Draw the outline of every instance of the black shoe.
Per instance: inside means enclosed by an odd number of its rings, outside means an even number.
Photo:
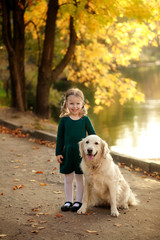
[[[68,201],[66,202],[65,203],[61,208],[62,211],[69,211],[72,206],[72,203]],[[70,204],[65,206],[66,203]]]
[[[74,202],[74,203],[72,207],[70,207],[70,209],[72,212],[76,212],[81,208],[82,204],[83,203],[78,202]],[[76,203],[76,206],[73,206],[75,205]],[[78,205],[78,206],[77,207],[77,205]]]

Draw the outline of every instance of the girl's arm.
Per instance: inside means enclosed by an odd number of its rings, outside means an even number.
[[[65,119],[61,118],[59,123],[57,135],[56,151],[56,156],[61,155],[62,155],[62,153],[64,145],[64,130],[65,132],[64,120]]]
[[[88,135],[95,134],[96,134],[95,130],[88,116],[86,116],[86,129],[88,133]]]

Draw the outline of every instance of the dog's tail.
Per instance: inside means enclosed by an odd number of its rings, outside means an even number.
[[[131,190],[130,195],[128,201],[128,205],[134,205],[132,206],[137,205],[139,204],[139,200],[137,199],[136,194],[134,194]]]

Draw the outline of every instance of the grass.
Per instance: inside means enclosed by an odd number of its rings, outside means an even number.
[[[1,107],[5,106],[9,106],[10,104],[10,98],[8,98],[5,91],[0,87],[0,106],[3,106]]]

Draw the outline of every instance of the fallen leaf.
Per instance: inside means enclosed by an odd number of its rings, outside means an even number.
[[[0,234],[0,238],[6,237],[8,235],[4,234]]]
[[[40,183],[41,186],[46,186],[48,184],[44,183]]]
[[[24,185],[20,185],[18,186],[14,186],[13,189],[14,190],[20,189],[24,187]]]
[[[159,175],[155,177],[157,178],[155,179],[160,180],[160,176]]]
[[[147,178],[147,176],[142,175],[141,178]]]
[[[18,154],[15,156],[19,157],[24,156],[22,154]]]
[[[87,230],[88,233],[97,233],[97,231],[91,230]]]
[[[113,225],[113,226],[120,227],[122,226],[122,224],[116,223],[114,224]]]
[[[35,208],[36,209],[31,209],[34,211],[39,211],[39,209]]]
[[[43,174],[43,171],[38,171],[36,172],[34,173],[36,174]]]
[[[54,167],[53,170],[56,170],[58,168]]]
[[[41,221],[38,223],[42,224],[47,223],[47,221]]]
[[[62,193],[59,189],[58,191],[54,191],[55,194],[62,194]]]
[[[142,169],[138,167],[139,168],[135,168],[135,171],[140,172],[142,171]]]
[[[33,146],[32,149],[37,150],[40,148],[36,146]]]
[[[27,221],[31,222],[35,222],[35,220],[34,219],[30,219]]]
[[[36,229],[40,230],[45,229],[45,227],[39,227]]]
[[[38,224],[33,224],[32,226],[33,228],[37,227]]]
[[[92,212],[88,212],[84,215],[88,215],[88,216],[92,214]]]
[[[57,219],[58,218],[63,217],[63,215],[61,214],[56,214]]]
[[[38,234],[38,232],[39,231],[36,230],[32,231],[32,233]]]
[[[126,163],[121,163],[120,166],[122,168],[124,168],[126,165]]]
[[[1,196],[5,194],[4,193],[0,193]]]
[[[41,212],[37,213],[40,215],[44,215],[45,214]]]
[[[21,180],[19,179],[14,179],[14,182],[19,182]]]

